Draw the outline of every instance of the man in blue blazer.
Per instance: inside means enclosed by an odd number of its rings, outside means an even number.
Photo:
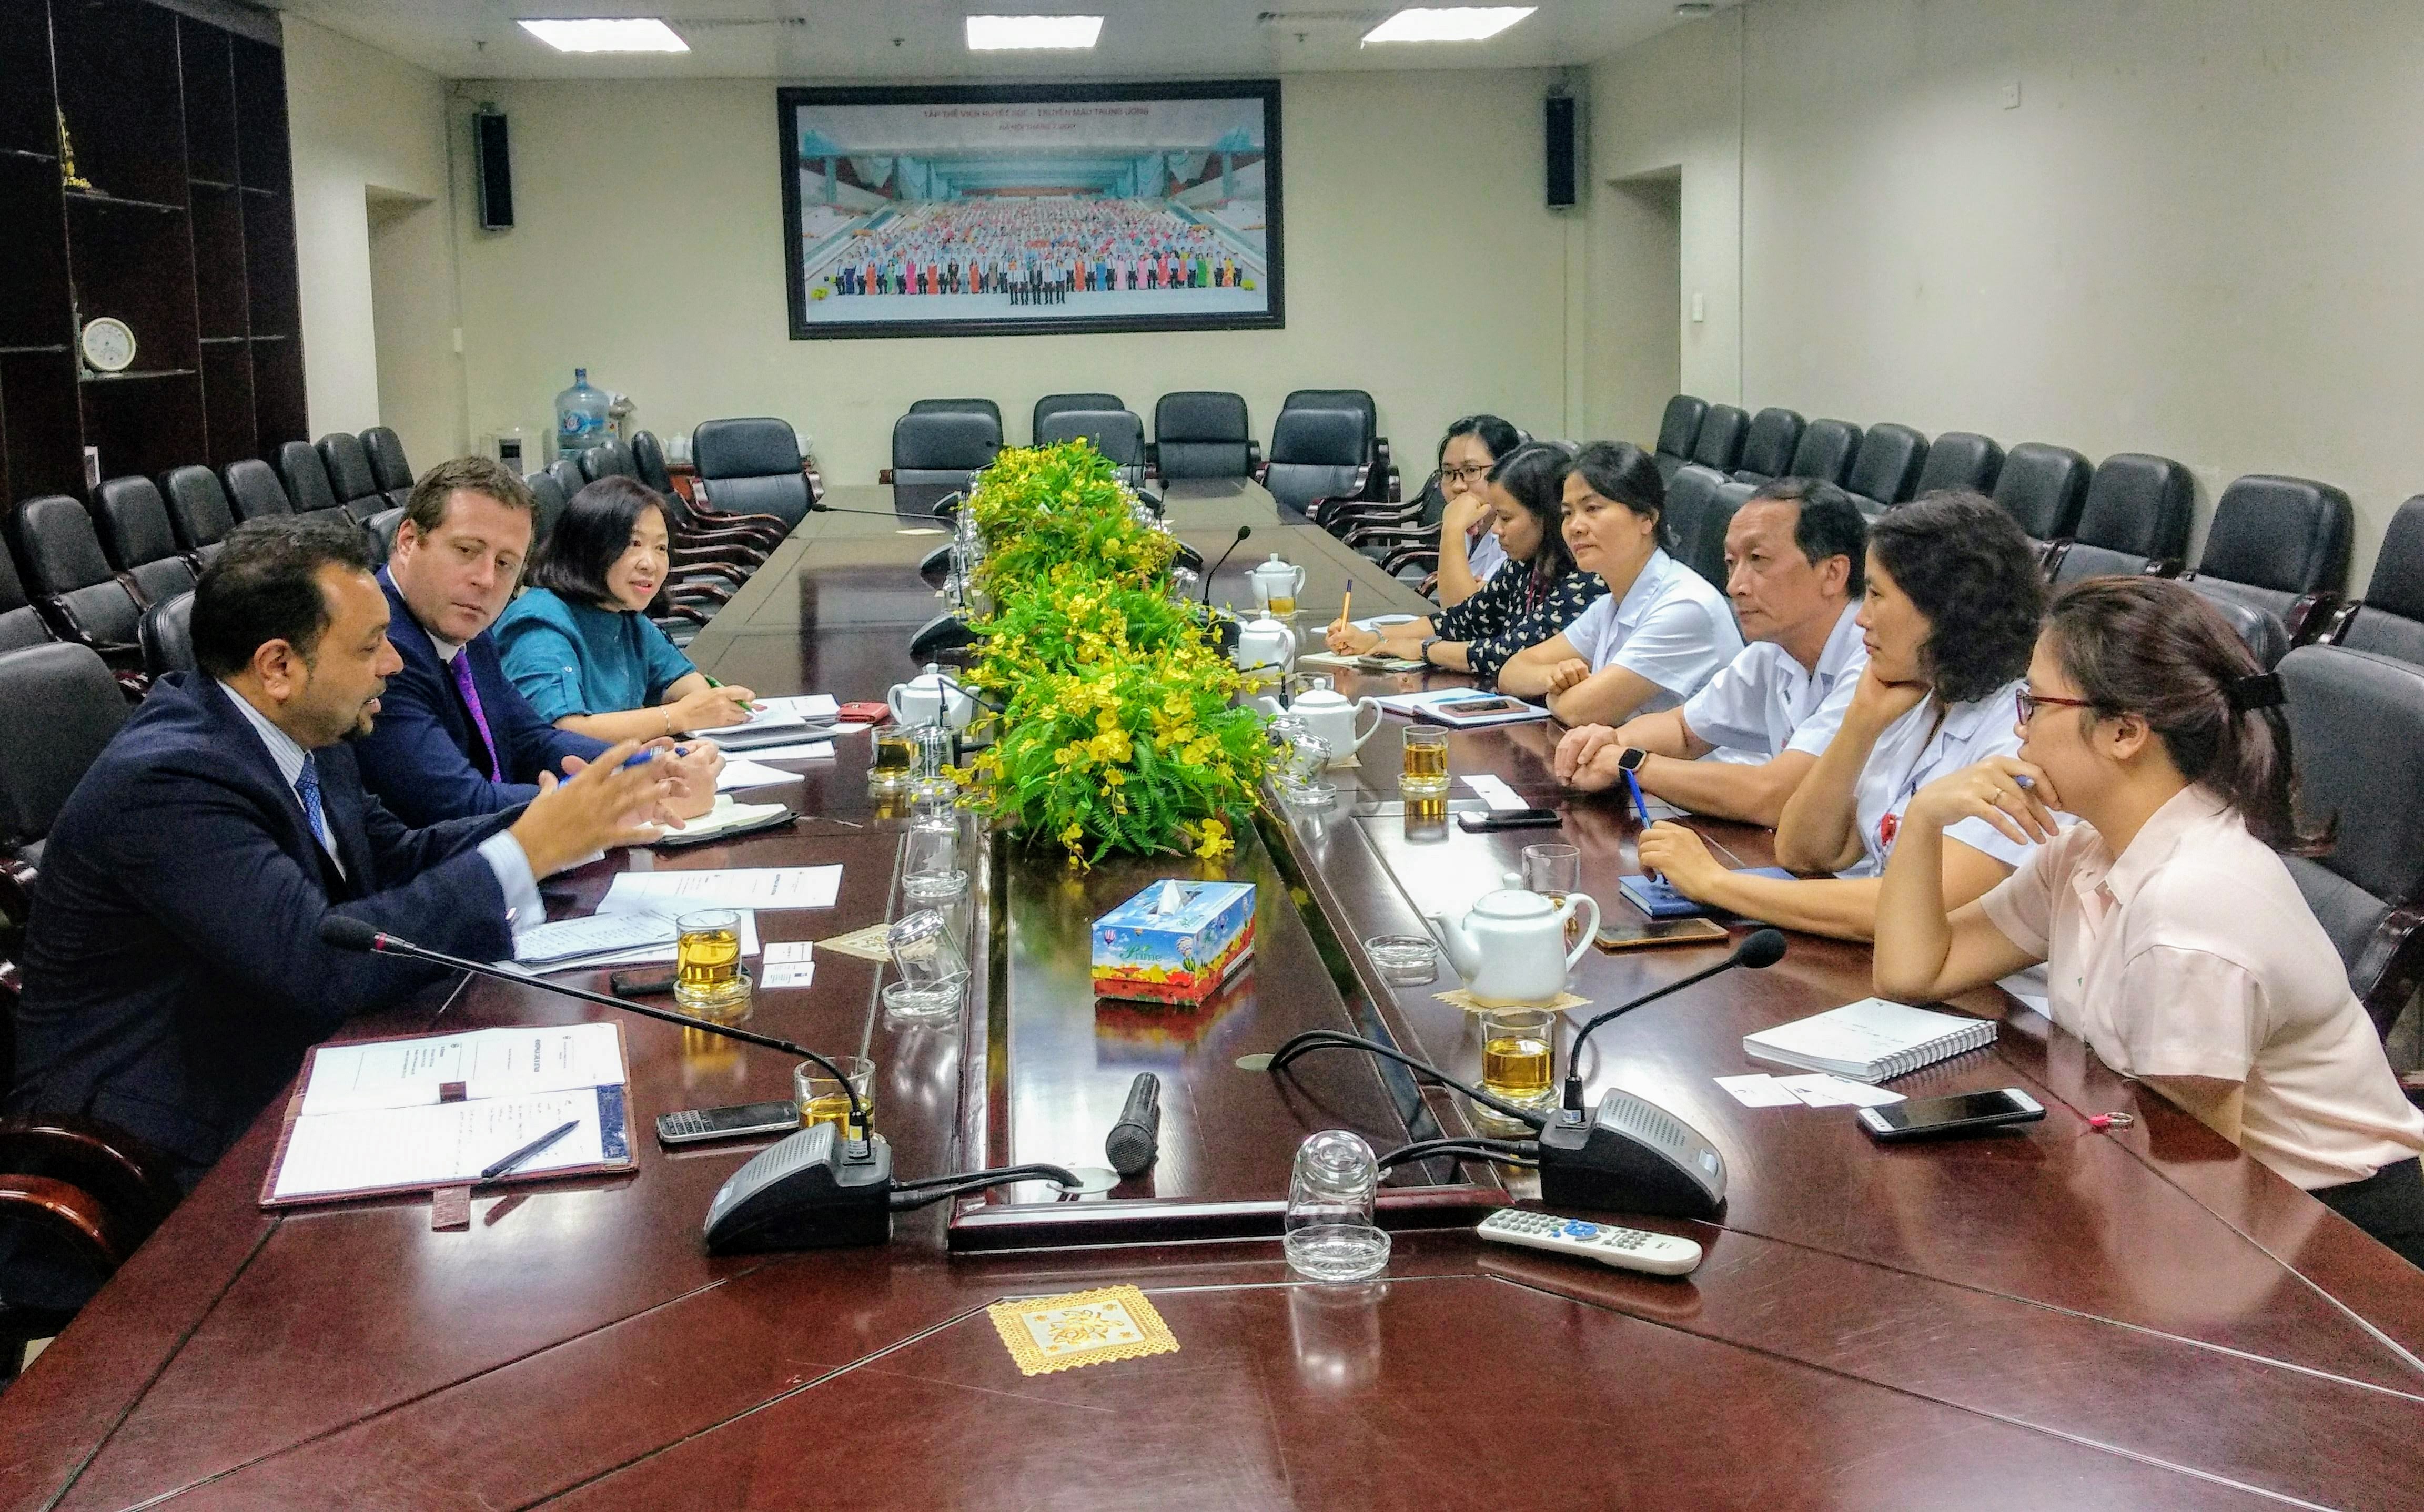
[[[191,628],[199,672],[165,676],[78,783],[47,838],[27,932],[11,1112],[81,1113],[117,1125],[165,1152],[189,1187],[296,1073],[304,1051],[351,1015],[391,1005],[446,975],[439,967],[323,946],[317,929],[332,911],[447,952],[483,961],[510,956],[513,927],[544,917],[535,880],[614,846],[646,839],[670,785],[658,762],[623,766],[637,742],[614,746],[566,783],[550,782],[528,804],[414,830],[363,791],[350,740],[373,728],[384,683],[400,662],[386,635],[390,613],[358,527],[275,516],[247,522],[231,533],[197,586]]]
[[[363,783],[395,816],[415,826],[497,811],[531,801],[542,773],[566,772],[565,759],[593,760],[606,742],[552,726],[536,713],[502,671],[490,627],[510,601],[532,545],[534,500],[523,480],[493,459],[475,455],[447,461],[424,473],[413,487],[388,565],[378,574],[391,611],[390,638],[404,664],[389,680],[377,725],[357,749]],[[669,811],[679,820],[711,808],[721,756],[710,743],[693,742],[666,766],[678,785]]]

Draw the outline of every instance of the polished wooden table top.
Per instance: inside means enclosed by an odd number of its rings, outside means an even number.
[[[1357,1288],[1293,1283],[1270,1240],[954,1254],[939,1207],[903,1218],[888,1248],[710,1260],[698,1236],[709,1197],[746,1152],[640,1145],[638,1170],[616,1180],[534,1186],[477,1203],[470,1233],[434,1233],[421,1202],[263,1214],[254,1202],[278,1122],[266,1115],[0,1405],[0,1507],[778,1507],[844,1500],[865,1506],[1431,1507],[1502,1490],[1539,1505],[2414,1506],[2424,1501],[2424,1276],[1997,993],[1960,1005],[2002,1018],[1998,1046],[1896,1083],[1908,1093],[2019,1085],[2049,1106],[2045,1122],[1991,1138],[1894,1149],[1871,1144],[1842,1109],[1740,1107],[1710,1078],[1749,1070],[1741,1034],[1866,994],[1865,951],[1798,936],[1783,963],[1719,978],[1607,1027],[1582,1058],[1592,1088],[1628,1087],[1693,1123],[1725,1151],[1732,1184],[1721,1224],[1640,1220],[1699,1240],[1708,1258],[1688,1279],[1661,1281],[1482,1244],[1459,1230],[1400,1230],[1386,1281]],[[1382,985],[1353,942],[1468,903],[1540,833],[1478,836],[1404,814],[1394,720],[1368,743],[1332,805],[1274,820],[1309,910],[1345,946],[1341,972],[1409,1046],[1467,1074],[1479,1055],[1465,1016],[1421,988]],[[909,672],[905,635],[939,607],[908,567],[937,540],[914,522],[825,514],[808,521],[693,645],[702,666],[761,690],[873,697]],[[877,1061],[876,1117],[905,1176],[960,1168],[967,1027],[901,1027],[882,1015],[875,965],[824,951],[809,990],[760,993],[756,1027]],[[566,909],[593,904],[616,868],[834,863],[846,867],[835,909],[762,915],[767,939],[827,938],[897,915],[898,825],[868,795],[863,736],[773,795],[810,815],[791,833],[676,853],[618,856],[558,883]],[[1183,1345],[1178,1353],[1033,1378],[1019,1376],[983,1311],[995,1299],[1126,1281],[1145,1288]],[[1210,558],[1246,522],[1255,534],[1213,582],[1214,600],[1250,601],[1242,571],[1271,549],[1308,567],[1307,619],[1326,616],[1351,574],[1358,611],[1412,608],[1411,596],[1316,531],[1281,525],[1258,489],[1171,501],[1172,524]],[[789,1094],[785,1058],[628,1017],[634,1116]],[[1533,801],[1560,805],[1596,897],[1631,867],[1633,823],[1619,805],[1556,794],[1546,725],[1453,736],[1453,770],[1496,772]],[[1297,1133],[1238,1124],[1241,1039],[1222,1021],[1156,1063],[1204,1122],[1164,1133],[1175,1151]],[[486,981],[351,1026],[363,1035],[591,1017],[583,1006]],[[1585,956],[1574,990],[1604,1005],[1709,963],[1709,947]],[[1311,965],[1262,963],[1261,994],[1332,988]],[[1703,829],[1746,863],[1767,859],[1762,833],[1714,824]],[[889,490],[837,489],[832,503],[885,510]],[[2085,1115],[2133,1110],[2135,1127],[2101,1135]],[[1345,678],[1350,693],[1422,680]]]

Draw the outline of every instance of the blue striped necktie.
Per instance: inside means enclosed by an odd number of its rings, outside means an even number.
[[[334,858],[335,851],[324,815],[314,755],[306,752],[300,772],[295,782],[295,787],[301,801],[312,832],[322,846]]]

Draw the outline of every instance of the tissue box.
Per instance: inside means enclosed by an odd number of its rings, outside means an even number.
[[[1213,994],[1248,958],[1253,944],[1255,888],[1251,883],[1156,883],[1095,920],[1092,935],[1092,979],[1097,996],[1172,1003],[1199,1003]],[[1165,906],[1165,889],[1172,885],[1181,890],[1174,906]]]

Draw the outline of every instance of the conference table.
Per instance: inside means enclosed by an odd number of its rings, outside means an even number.
[[[520,1186],[475,1200],[469,1232],[434,1232],[425,1200],[263,1211],[257,1200],[279,1123],[273,1106],[0,1403],[0,1506],[208,1507],[1427,1507],[1497,1499],[1535,1506],[2414,1506],[2424,1504],[2424,1276],[1996,989],[1951,1005],[1999,1022],[1995,1044],[1896,1081],[1911,1096],[2017,1086],[2047,1106],[2043,1122],[1973,1139],[1881,1147],[1841,1107],[1746,1107],[1713,1078],[1753,1071],[1742,1036],[1868,995],[1866,949],[1797,934],[1780,964],[1722,975],[1609,1024],[1580,1058],[1589,1094],[1629,1090],[1704,1133],[1730,1170],[1716,1222],[1612,1215],[1704,1246],[1696,1272],[1662,1280],[1476,1240],[1475,1218],[1534,1190],[1527,1172],[1447,1157],[1397,1170],[1383,1196],[1394,1249],[1382,1280],[1337,1286],[1293,1279],[1275,1238],[1291,1155],[1307,1134],[1347,1126],[1376,1144],[1467,1127],[1456,1095],[1334,1051],[1273,1073],[1237,1065],[1303,1027],[1377,1029],[1458,1077],[1478,1067],[1473,1015],[1437,996],[1457,981],[1390,985],[1359,942],[1464,909],[1548,831],[1474,835],[1398,799],[1399,719],[1388,720],[1318,809],[1273,805],[1231,859],[1112,858],[1089,871],[973,835],[974,883],[952,915],[977,971],[958,1023],[894,1023],[877,995],[889,967],[821,949],[809,988],[759,992],[750,1027],[875,1062],[874,1121],[902,1178],[1035,1159],[1092,1165],[1131,1075],[1158,1072],[1167,1103],[1157,1166],[1106,1196],[1067,1201],[1037,1183],[902,1215],[885,1247],[710,1258],[700,1225],[718,1185],[767,1140],[670,1149],[643,1135],[630,1173]],[[875,698],[916,671],[906,642],[940,607],[917,561],[945,538],[878,487],[839,487],[789,537],[691,645],[703,669],[762,692]],[[835,906],[760,915],[765,940],[827,940],[902,915],[899,802],[869,791],[865,734],[762,791],[803,816],[792,829],[686,851],[624,852],[550,883],[554,915],[592,907],[619,869],[840,864]],[[471,979],[349,1025],[347,1037],[620,1018],[628,1039],[632,1115],[789,1096],[789,1058],[517,985]],[[1079,953],[1092,918],[1156,878],[1228,875],[1258,883],[1257,955],[1233,985],[1197,1011],[1092,1000]],[[1243,483],[1172,486],[1168,520],[1209,560],[1252,527],[1208,597],[1250,604],[1245,569],[1273,550],[1308,570],[1299,624],[1310,644],[1352,582],[1357,612],[1422,612],[1412,591]],[[1142,1289],[1180,1345],[1175,1352],[1023,1377],[986,1312],[991,1303],[1126,1283]],[[1562,817],[1594,898],[1618,910],[1636,826],[1623,804],[1559,792],[1548,724],[1453,734],[1451,771],[1495,776]],[[1604,1007],[1714,963],[1720,946],[1584,954],[1569,988]],[[1771,858],[1762,831],[1692,821],[1742,865]],[[1462,680],[1339,673],[1350,697]],[[1450,811],[1483,806],[1459,780]]]

